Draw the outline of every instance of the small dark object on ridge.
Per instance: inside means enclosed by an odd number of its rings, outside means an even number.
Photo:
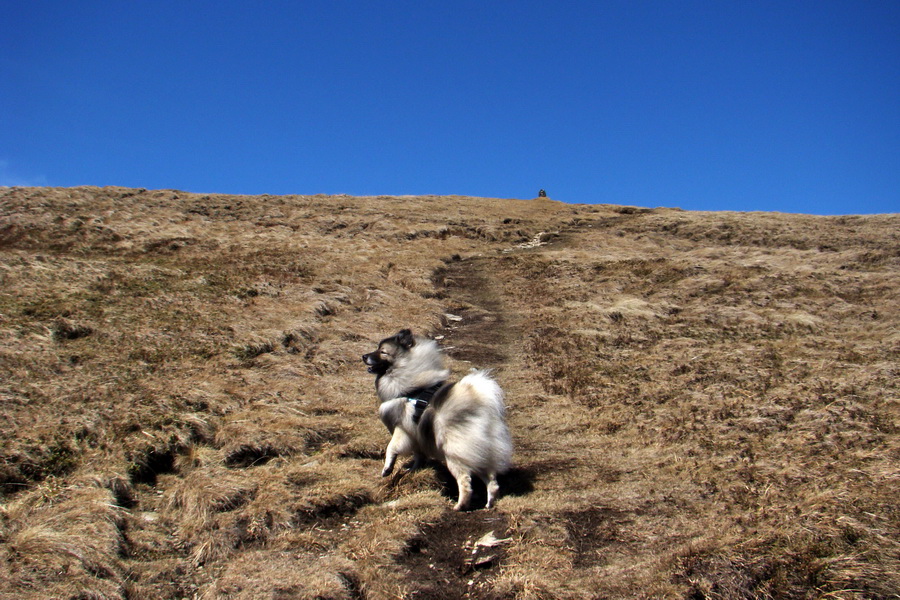
[[[543,189],[542,188],[539,192],[538,196],[541,197],[547,197],[546,191]]]

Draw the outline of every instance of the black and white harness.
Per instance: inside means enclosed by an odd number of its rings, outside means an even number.
[[[405,396],[406,400],[413,405],[414,410],[412,418],[414,423],[418,424],[421,417],[431,400],[440,388],[444,386],[446,382],[442,381],[431,386],[422,388],[415,389]]]

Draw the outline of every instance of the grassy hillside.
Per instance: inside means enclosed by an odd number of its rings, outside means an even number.
[[[166,599],[601,598],[893,598],[900,596],[900,215],[829,217],[704,212],[457,197],[230,196],[111,188],[0,188],[0,598]],[[474,366],[492,368],[507,392],[515,454],[496,509],[453,513],[453,480],[440,465],[382,480],[378,472],[388,434],[377,418],[373,382],[359,357],[402,326],[441,338],[459,375]]]

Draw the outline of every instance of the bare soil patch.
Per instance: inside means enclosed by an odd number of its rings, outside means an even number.
[[[506,518],[502,513],[492,512],[474,513],[448,513],[438,522],[424,528],[420,534],[412,540],[397,561],[409,571],[409,580],[417,597],[434,599],[447,598],[485,597],[494,586],[492,580],[497,576],[505,559],[509,531]],[[492,536],[498,540],[489,545],[477,545],[486,536]]]

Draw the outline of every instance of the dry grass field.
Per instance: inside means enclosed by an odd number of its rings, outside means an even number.
[[[22,600],[507,598],[900,599],[900,215],[828,217],[753,213],[696,213],[677,210],[455,197],[232,196],[111,188],[5,188],[0,197],[0,598]],[[402,326],[440,338],[458,375],[474,366],[492,368],[507,392],[515,460],[495,509],[453,513],[454,482],[440,465],[382,480],[378,472],[389,434],[377,419],[373,381],[359,357]]]

